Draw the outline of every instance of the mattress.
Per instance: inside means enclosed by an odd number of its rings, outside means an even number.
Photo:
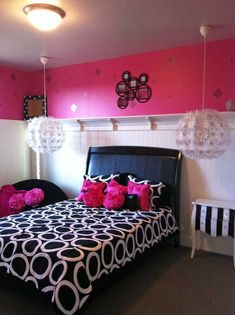
[[[162,207],[154,211],[127,211],[108,210],[104,208],[89,208],[82,203],[71,199],[11,216],[0,219],[0,272],[5,273],[32,284],[39,290],[48,295],[51,301],[62,314],[76,314],[86,305],[93,294],[96,282],[115,271],[120,270],[138,256],[144,254],[149,249],[159,243],[170,235],[176,233],[178,229],[172,210],[168,207]]]

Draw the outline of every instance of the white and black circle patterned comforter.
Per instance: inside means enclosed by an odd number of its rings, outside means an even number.
[[[78,312],[88,299],[92,292],[94,281],[133,260],[137,254],[142,253],[147,249],[177,230],[175,220],[170,209],[160,209],[156,211],[145,212],[135,211],[112,211],[102,208],[89,208],[74,200],[69,200],[0,219],[0,270],[6,272],[27,282],[33,283],[35,287],[51,296],[51,300],[63,314],[74,314]]]

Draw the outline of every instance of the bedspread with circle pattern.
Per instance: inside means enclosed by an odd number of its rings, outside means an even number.
[[[72,200],[67,200],[55,204],[35,209],[0,219],[0,270],[12,275],[24,281],[33,283],[37,289],[50,295],[50,299],[63,314],[77,314],[89,298],[93,289],[93,283],[104,275],[108,275],[114,270],[119,269],[149,248],[160,242],[164,238],[178,230],[172,211],[168,208],[161,208],[157,211],[116,211],[103,208],[88,208],[82,203]]]

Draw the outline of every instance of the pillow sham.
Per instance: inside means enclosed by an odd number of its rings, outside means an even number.
[[[128,184],[127,191],[128,189],[128,194],[136,194],[138,197],[138,209],[145,211],[151,210],[150,209],[150,204],[149,200],[150,190],[150,185],[148,184],[142,184],[136,183],[133,181],[129,181]]]
[[[118,173],[114,173],[116,174],[102,175],[85,175],[83,176],[84,180],[88,180],[94,182],[100,182],[109,183],[112,179],[119,180],[120,178],[120,174]]]
[[[129,175],[128,178],[130,182],[133,182],[139,184],[150,185],[150,194],[149,198],[150,204],[151,209],[155,209],[159,207],[159,206],[163,206],[170,205],[170,198],[172,194],[172,189],[170,185],[161,181],[157,182],[146,179],[142,179],[137,177],[133,177],[132,175]]]

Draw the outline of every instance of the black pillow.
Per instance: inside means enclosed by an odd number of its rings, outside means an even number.
[[[124,209],[135,210],[139,209],[138,208],[138,195],[134,194],[127,194],[125,198],[125,202],[123,206]]]
[[[129,173],[119,173],[120,177],[119,179],[119,183],[122,185],[127,186],[128,184],[129,179],[128,176],[136,177],[136,175]]]

